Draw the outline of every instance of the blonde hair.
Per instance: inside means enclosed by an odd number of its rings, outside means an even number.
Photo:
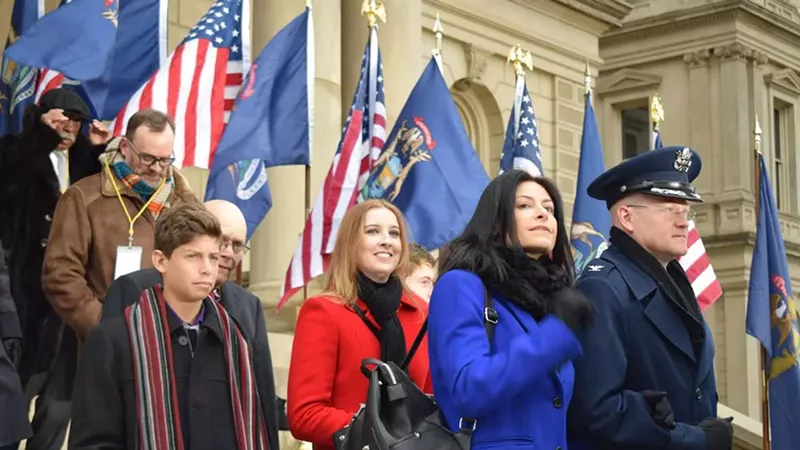
[[[399,262],[392,275],[402,274],[406,272],[409,261],[408,231],[403,214],[393,205],[385,200],[371,199],[351,207],[344,216],[337,234],[335,246],[331,258],[327,274],[327,291],[322,295],[328,295],[336,297],[346,304],[354,305],[358,298],[357,282],[358,262],[358,256],[361,249],[364,224],[367,213],[371,210],[380,208],[387,209],[393,213],[397,219],[399,227],[401,243],[401,252]]]

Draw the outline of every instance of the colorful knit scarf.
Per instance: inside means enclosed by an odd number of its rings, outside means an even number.
[[[181,431],[171,341],[169,337],[167,314],[161,286],[157,285],[142,292],[140,301],[126,308],[125,315],[132,349],[137,411],[137,433],[140,450],[182,450],[187,447]],[[219,320],[224,337],[223,342],[238,450],[269,450],[266,425],[255,381],[252,350],[236,324],[217,302],[207,299],[205,307],[214,309],[218,319],[213,319],[208,316],[206,320]]]
[[[168,176],[162,188],[156,192],[157,189],[149,185],[125,163],[123,155],[116,151],[110,163],[118,180],[120,180],[127,190],[131,190],[137,194],[145,202],[155,194],[155,196],[148,205],[148,210],[156,220],[164,207],[169,207],[168,201],[174,188],[174,180],[171,172],[171,168],[168,169]]]

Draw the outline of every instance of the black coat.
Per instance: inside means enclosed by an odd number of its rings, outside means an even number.
[[[56,354],[63,322],[52,309],[42,290],[41,279],[43,260],[55,207],[61,195],[57,176],[50,159],[50,154],[60,142],[60,137],[55,131],[40,122],[38,117],[28,116],[24,131],[18,136],[7,136],[0,138],[0,209],[2,216],[0,223],[0,235],[8,261],[12,293],[15,301],[24,339],[20,375],[24,384],[31,375],[47,371]],[[105,145],[93,146],[84,135],[79,134],[74,144],[69,151],[69,170],[72,183],[100,171],[99,155],[105,150]]]
[[[273,369],[265,321],[260,299],[234,282],[227,282],[220,287],[221,296],[220,303],[240,327],[242,333],[251,345],[254,356],[254,370],[267,428],[270,449],[279,449],[278,426],[278,410],[276,399]],[[138,300],[143,290],[149,288],[162,281],[160,273],[154,269],[150,268],[137,271],[123,276],[112,282],[104,300],[101,324],[124,315],[125,308]],[[76,385],[81,382],[80,378],[76,380]]]
[[[1,340],[12,339],[21,339],[21,332],[14,302],[10,290],[8,275],[4,259],[0,256],[0,403],[2,410],[0,414],[0,447],[13,444],[31,436],[32,432],[28,419],[28,412],[19,377],[14,365],[1,344]]]
[[[138,403],[136,399],[135,375],[129,331],[123,314],[100,323],[90,334],[83,346],[76,376],[76,382],[73,394],[72,420],[68,448],[72,450],[105,450],[120,449],[137,450],[139,441],[137,433]],[[215,310],[208,302],[205,307],[205,316],[193,345],[179,338],[186,337],[182,321],[169,310],[167,320],[172,348],[179,417],[185,448],[195,450],[236,449],[237,445],[227,368],[225,363],[224,344],[225,337]]]

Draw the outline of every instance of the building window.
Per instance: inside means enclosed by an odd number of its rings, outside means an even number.
[[[794,132],[792,125],[793,121],[793,108],[790,104],[774,100],[772,131],[773,136],[772,143],[772,160],[771,175],[776,203],[779,210],[792,213],[793,193],[798,185],[790,174],[791,160],[794,154],[792,136]]]
[[[635,107],[621,110],[622,135],[623,153],[623,159],[627,159],[633,157],[649,150],[652,145],[650,141],[650,134],[649,113],[647,107]]]

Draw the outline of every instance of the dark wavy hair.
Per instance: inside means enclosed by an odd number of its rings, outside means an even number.
[[[439,265],[439,276],[454,268],[464,269],[474,273],[504,273],[503,263],[493,258],[474,257],[476,247],[490,248],[498,246],[504,246],[522,250],[517,234],[515,218],[516,196],[517,187],[524,182],[532,181],[543,187],[553,201],[555,218],[557,222],[557,232],[555,244],[551,255],[552,263],[562,267],[569,276],[571,286],[574,281],[575,268],[568,235],[565,225],[563,200],[557,187],[553,181],[545,177],[535,177],[522,170],[511,170],[493,179],[481,195],[473,215],[462,234],[440,250]]]

